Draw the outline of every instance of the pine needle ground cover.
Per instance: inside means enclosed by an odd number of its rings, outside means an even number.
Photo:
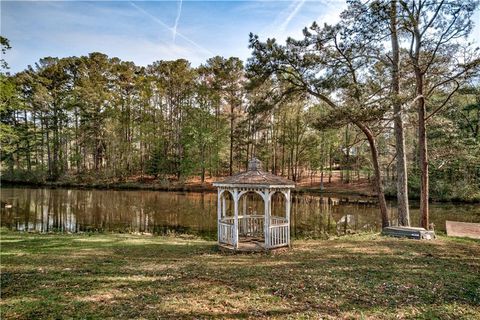
[[[154,237],[143,235],[105,234],[47,235],[20,233],[1,230],[1,319],[43,319],[66,318],[88,319],[123,318],[222,318],[361,319],[365,318],[378,319],[418,318],[423,319],[480,319],[480,241],[444,238],[433,241],[398,240],[374,235],[354,235],[328,240],[295,241],[292,249],[265,254],[229,254],[218,251],[215,242],[185,237]]]

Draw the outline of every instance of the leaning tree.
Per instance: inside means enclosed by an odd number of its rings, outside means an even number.
[[[375,175],[375,187],[377,191],[382,221],[382,226],[388,226],[388,218],[380,165],[377,141],[377,128],[381,127],[386,109],[384,102],[389,87],[377,80],[385,76],[386,70],[379,65],[377,60],[372,59],[372,52],[378,49],[371,44],[359,42],[346,28],[340,25],[321,27],[314,23],[310,28],[304,30],[304,36],[302,40],[287,39],[286,44],[282,45],[271,39],[262,43],[256,35],[250,34],[250,48],[254,50],[247,66],[249,77],[258,85],[272,78],[278,79],[280,83],[288,82],[288,89],[282,90],[277,95],[293,94],[304,92],[328,106],[331,112],[330,117],[339,123],[353,123],[362,131],[369,143]]]

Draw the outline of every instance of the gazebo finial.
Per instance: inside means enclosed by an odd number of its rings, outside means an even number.
[[[248,171],[257,171],[262,170],[262,164],[260,160],[255,157],[254,157],[249,161],[248,166]]]

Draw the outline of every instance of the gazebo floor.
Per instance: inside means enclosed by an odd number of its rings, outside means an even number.
[[[220,249],[227,250],[225,251],[247,252],[262,252],[266,250],[265,247],[265,242],[264,238],[256,237],[240,237],[239,240],[238,248],[235,250],[233,246],[228,244],[220,243],[219,245]],[[278,248],[276,249],[280,249],[282,248]]]
[[[258,237],[250,237],[246,236],[248,237],[239,237],[239,241],[238,248],[235,250],[233,246],[228,244],[220,243],[219,246],[221,249],[225,249],[229,251],[250,252],[258,252],[265,251],[264,238]]]

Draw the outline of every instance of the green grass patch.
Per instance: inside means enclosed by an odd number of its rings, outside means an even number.
[[[218,251],[215,242],[192,238],[160,237],[120,234],[80,234],[74,235],[14,233],[3,229],[1,233],[1,319],[45,319],[68,318],[80,319],[131,318],[281,318],[317,319],[321,318],[368,319],[480,319],[480,242],[472,240],[455,240],[444,237],[434,241],[401,240],[373,235],[348,236],[329,240],[294,241],[292,249],[262,254],[229,254]]]

